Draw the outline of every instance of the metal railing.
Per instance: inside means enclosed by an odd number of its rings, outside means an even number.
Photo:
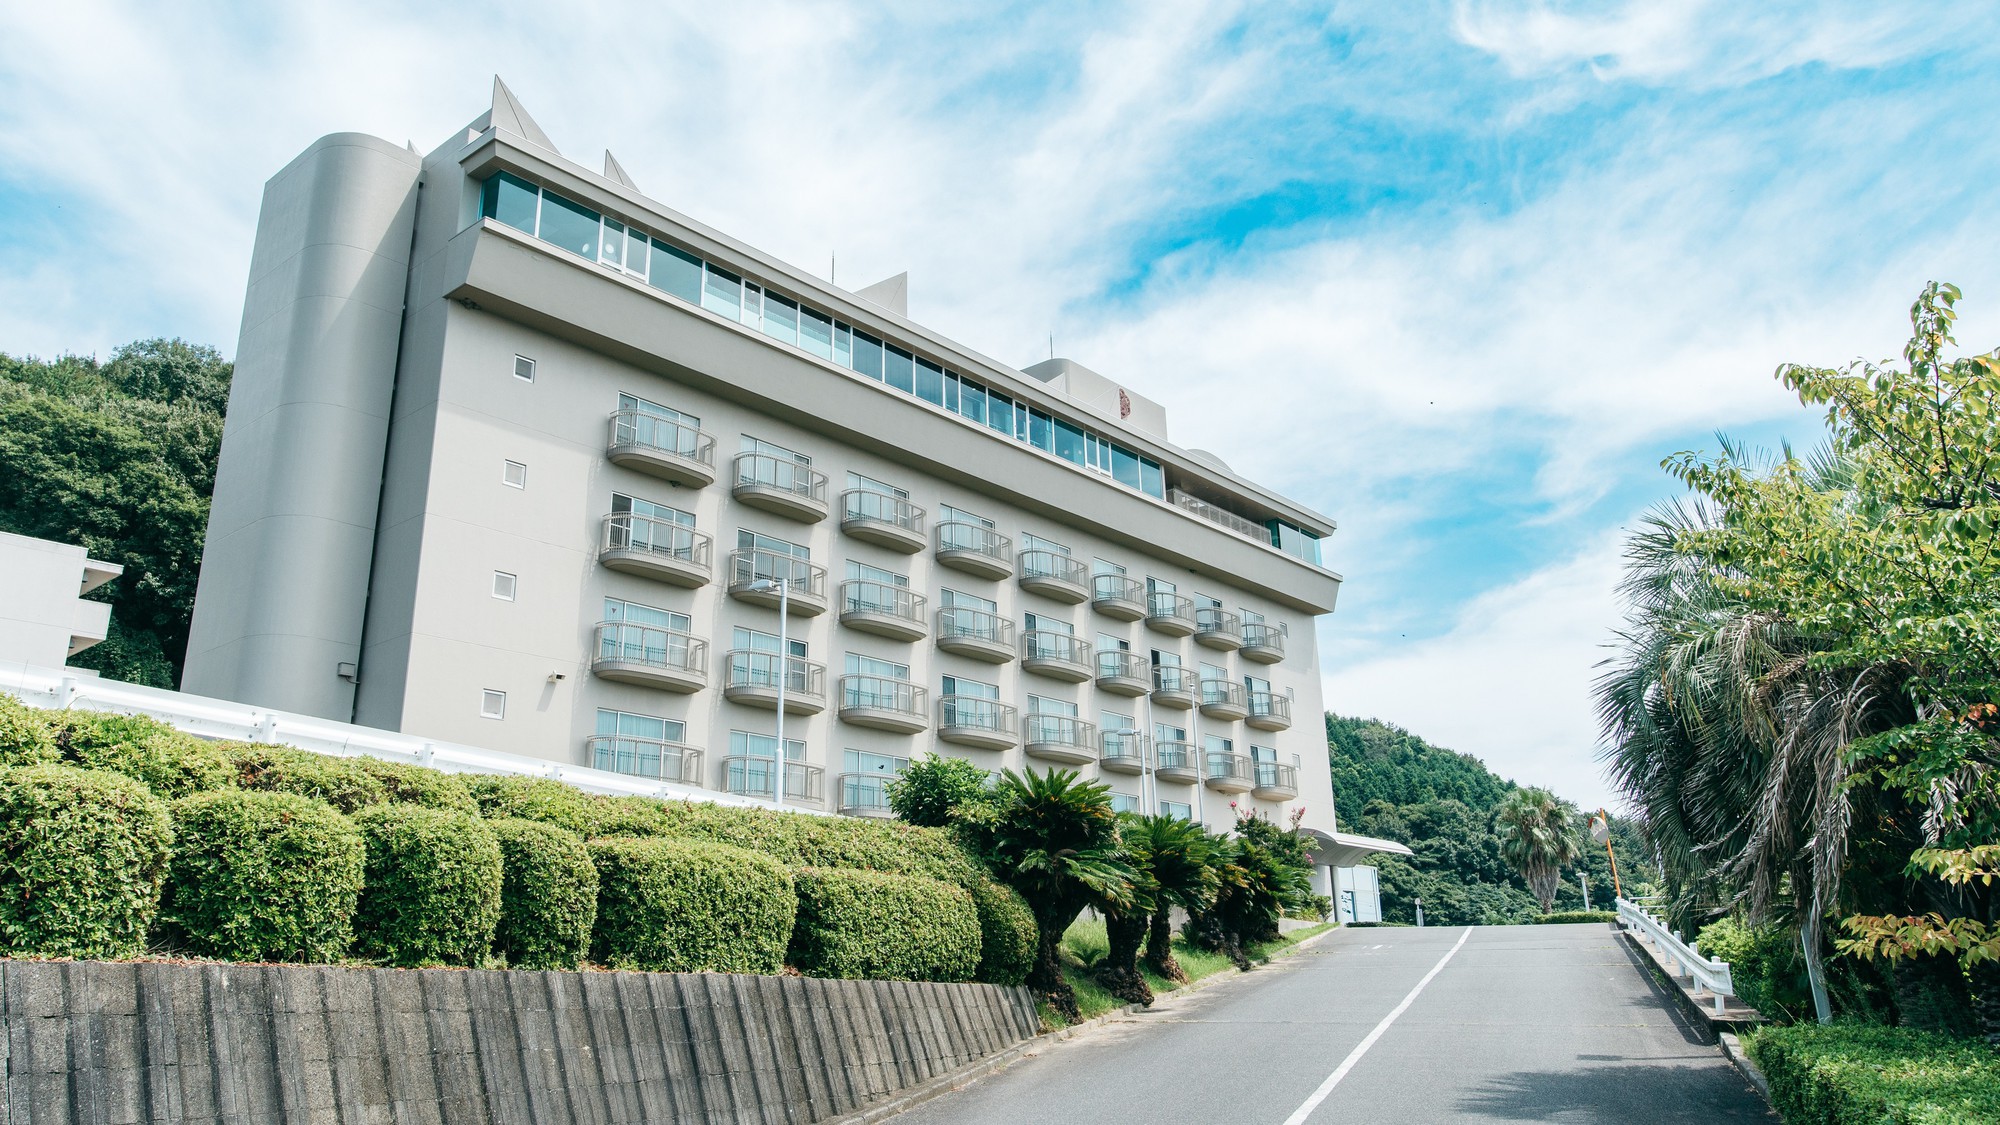
[[[1149,740],[1144,734],[1122,734],[1115,731],[1105,730],[1100,733],[1100,761],[1135,765],[1143,769],[1146,763],[1147,749]]]
[[[1001,646],[1013,648],[1013,620],[986,611],[964,606],[951,606],[938,610],[938,634],[940,638],[965,637],[989,642]]]
[[[1284,695],[1267,690],[1247,691],[1249,717],[1253,720],[1259,719],[1278,720],[1290,725],[1292,712],[1291,699]]]
[[[1092,661],[1092,644],[1076,635],[1048,630],[1029,630],[1022,633],[1022,655],[1025,659],[1054,661],[1089,669]]]
[[[1715,1012],[1719,1015],[1726,1010],[1726,1000],[1735,996],[1729,962],[1704,957],[1663,922],[1638,904],[1621,897],[1615,900],[1620,926],[1652,945],[1664,968],[1672,961],[1672,968],[1667,970],[1678,979],[1688,979],[1710,994]]]
[[[1194,752],[1192,745],[1184,741],[1160,741],[1152,745],[1155,770],[1171,769],[1176,770],[1187,770],[1193,768]]]
[[[714,438],[697,428],[644,412],[620,410],[611,414],[609,426],[609,444],[613,446],[637,445],[689,460],[713,469]]]
[[[1147,608],[1145,584],[1141,581],[1122,574],[1097,574],[1092,577],[1092,599],[1094,604],[1102,605],[1108,603],[1127,606],[1143,614]]]
[[[1297,792],[1297,767],[1270,761],[1252,761],[1254,786],[1259,789],[1282,789]]]
[[[639,551],[676,560],[706,569],[710,565],[712,538],[684,524],[658,518],[628,513],[606,515],[602,524],[602,548],[607,551]]]
[[[756,687],[776,690],[779,682],[780,655],[776,653],[737,649],[726,653],[726,688]],[[789,695],[804,699],[824,699],[825,666],[799,657],[785,657],[785,691]]]
[[[1098,679],[1115,678],[1133,679],[1144,683],[1148,678],[1149,660],[1144,654],[1120,649],[1101,649],[1096,652],[1096,675]]]
[[[701,784],[701,750],[674,742],[617,736],[596,736],[586,740],[586,751],[594,769],[664,781],[697,786]]]
[[[791,588],[792,595],[824,598],[827,572],[824,568],[793,556],[765,549],[751,549],[733,551],[729,557],[731,585],[744,585],[759,579],[769,579],[785,583]]]
[[[1147,595],[1147,618],[1153,621],[1172,621],[1184,623],[1191,630],[1195,624],[1192,601],[1189,597],[1165,591],[1153,591]]]
[[[1014,707],[994,699],[977,696],[947,694],[939,697],[939,723],[941,727],[964,728],[988,731],[1001,735],[1013,735],[1016,731],[1018,713]]]
[[[1248,648],[1261,648],[1274,650],[1281,654],[1285,651],[1285,634],[1279,626],[1262,622],[1244,622],[1241,627],[1244,646]]]
[[[1097,725],[1075,716],[1046,713],[1030,713],[1024,717],[1024,741],[1028,743],[1063,746],[1095,754],[1098,750]]]
[[[1080,560],[1049,549],[1031,548],[1019,552],[1019,574],[1024,579],[1046,579],[1059,581],[1085,588],[1089,587],[1088,567]]]
[[[856,488],[842,492],[843,509],[842,522],[865,522],[889,525],[921,536],[924,532],[925,510],[907,499],[873,490]]]
[[[1241,620],[1238,614],[1218,607],[1205,606],[1196,609],[1195,616],[1197,634],[1221,634],[1226,636],[1240,638],[1242,634]]]
[[[1269,546],[1274,545],[1269,529],[1253,521],[1177,489],[1169,489],[1168,500],[1181,509],[1245,537]]]
[[[684,632],[626,622],[604,622],[597,626],[596,660],[619,661],[696,672],[704,671],[707,663],[708,641]]]
[[[837,776],[837,783],[839,790],[838,811],[848,814],[888,815],[891,811],[886,790],[888,784],[895,776],[878,773],[844,773]]]
[[[789,459],[761,453],[742,453],[735,460],[735,483],[739,486],[759,486],[793,494],[820,503],[825,504],[827,477],[811,467]]]
[[[843,582],[840,587],[841,612],[864,612],[896,617],[921,625],[926,621],[927,598],[905,587],[869,580],[852,579]]]
[[[840,708],[874,710],[900,713],[923,719],[928,715],[928,693],[926,688],[904,680],[865,674],[847,674],[840,677]]]
[[[1246,698],[1246,687],[1233,680],[1211,678],[1200,679],[1200,703],[1203,708],[1218,707],[1247,709]]]
[[[776,758],[751,755],[732,755],[724,758],[723,788],[725,792],[764,799],[774,799],[778,772]],[[823,768],[796,761],[786,761],[784,765],[785,786],[784,798],[787,803],[806,802],[817,804],[822,800]]]
[[[938,551],[970,552],[986,556],[1002,563],[1011,562],[1012,546],[1011,538],[985,525],[961,521],[949,520],[936,525],[937,547]]]
[[[1181,665],[1155,665],[1153,669],[1154,690],[1165,692],[1196,694],[1200,682],[1194,670]]]
[[[1252,782],[1253,778],[1252,763],[1248,756],[1239,751],[1203,751],[1203,765],[1204,777],[1208,779],[1225,779]]]

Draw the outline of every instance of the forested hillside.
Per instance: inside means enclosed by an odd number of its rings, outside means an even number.
[[[1414,922],[1416,899],[1421,898],[1428,924],[1497,924],[1529,920],[1540,912],[1525,883],[1504,859],[1492,814],[1516,784],[1493,774],[1479,759],[1438,747],[1405,730],[1379,720],[1328,716],[1326,722],[1330,762],[1342,829],[1405,843],[1416,853],[1413,857],[1376,856],[1385,921]],[[1641,867],[1639,835],[1628,823],[1613,818],[1614,842],[1627,884],[1650,877]],[[1608,906],[1612,889],[1608,861],[1601,847],[1587,846],[1580,867],[1589,881],[1592,907]],[[1580,909],[1584,903],[1575,868],[1565,870],[1556,909]]]
[[[178,684],[195,590],[232,367],[214,348],[155,338],[126,345],[102,363],[93,357],[63,356],[49,361],[0,355],[0,530],[85,546],[94,557],[124,565],[125,575],[90,596],[113,603],[111,637],[70,661],[131,682],[168,687]]]

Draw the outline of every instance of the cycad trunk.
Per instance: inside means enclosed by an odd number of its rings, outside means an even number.
[[[1074,992],[1062,970],[1060,944],[1067,929],[1082,908],[1059,903],[1031,907],[1037,920],[1038,946],[1035,962],[1025,982],[1029,987],[1044,996],[1062,1019],[1071,1024],[1080,1022],[1081,1015]]]
[[[1149,923],[1145,959],[1146,966],[1161,976],[1178,984],[1188,983],[1189,977],[1174,956],[1172,945],[1172,933],[1169,907],[1163,905],[1152,914]]]
[[[1108,913],[1105,918],[1109,950],[1095,971],[1095,978],[1112,995],[1127,1002],[1148,1006],[1153,1002],[1154,996],[1137,964],[1138,951],[1147,934],[1148,917],[1140,913]]]

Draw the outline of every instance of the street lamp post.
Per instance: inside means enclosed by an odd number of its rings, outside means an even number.
[[[777,764],[774,785],[774,804],[780,811],[784,808],[787,776],[787,750],[785,739],[786,692],[789,675],[788,607],[790,582],[767,577],[757,579],[747,588],[753,592],[778,594],[780,612],[775,731]]]
[[[1145,742],[1139,742],[1138,747],[1141,751],[1141,773],[1142,781],[1141,806],[1143,811],[1146,802],[1147,778],[1148,769],[1147,764],[1146,746]],[[1108,732],[1114,736],[1138,738],[1142,737],[1142,732],[1134,728],[1128,727]]]

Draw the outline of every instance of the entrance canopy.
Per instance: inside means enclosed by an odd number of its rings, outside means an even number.
[[[1318,866],[1345,867],[1361,864],[1371,854],[1384,853],[1405,856],[1412,855],[1411,849],[1401,843],[1337,831],[1331,833],[1309,828],[1303,830],[1313,841],[1313,862]]]

